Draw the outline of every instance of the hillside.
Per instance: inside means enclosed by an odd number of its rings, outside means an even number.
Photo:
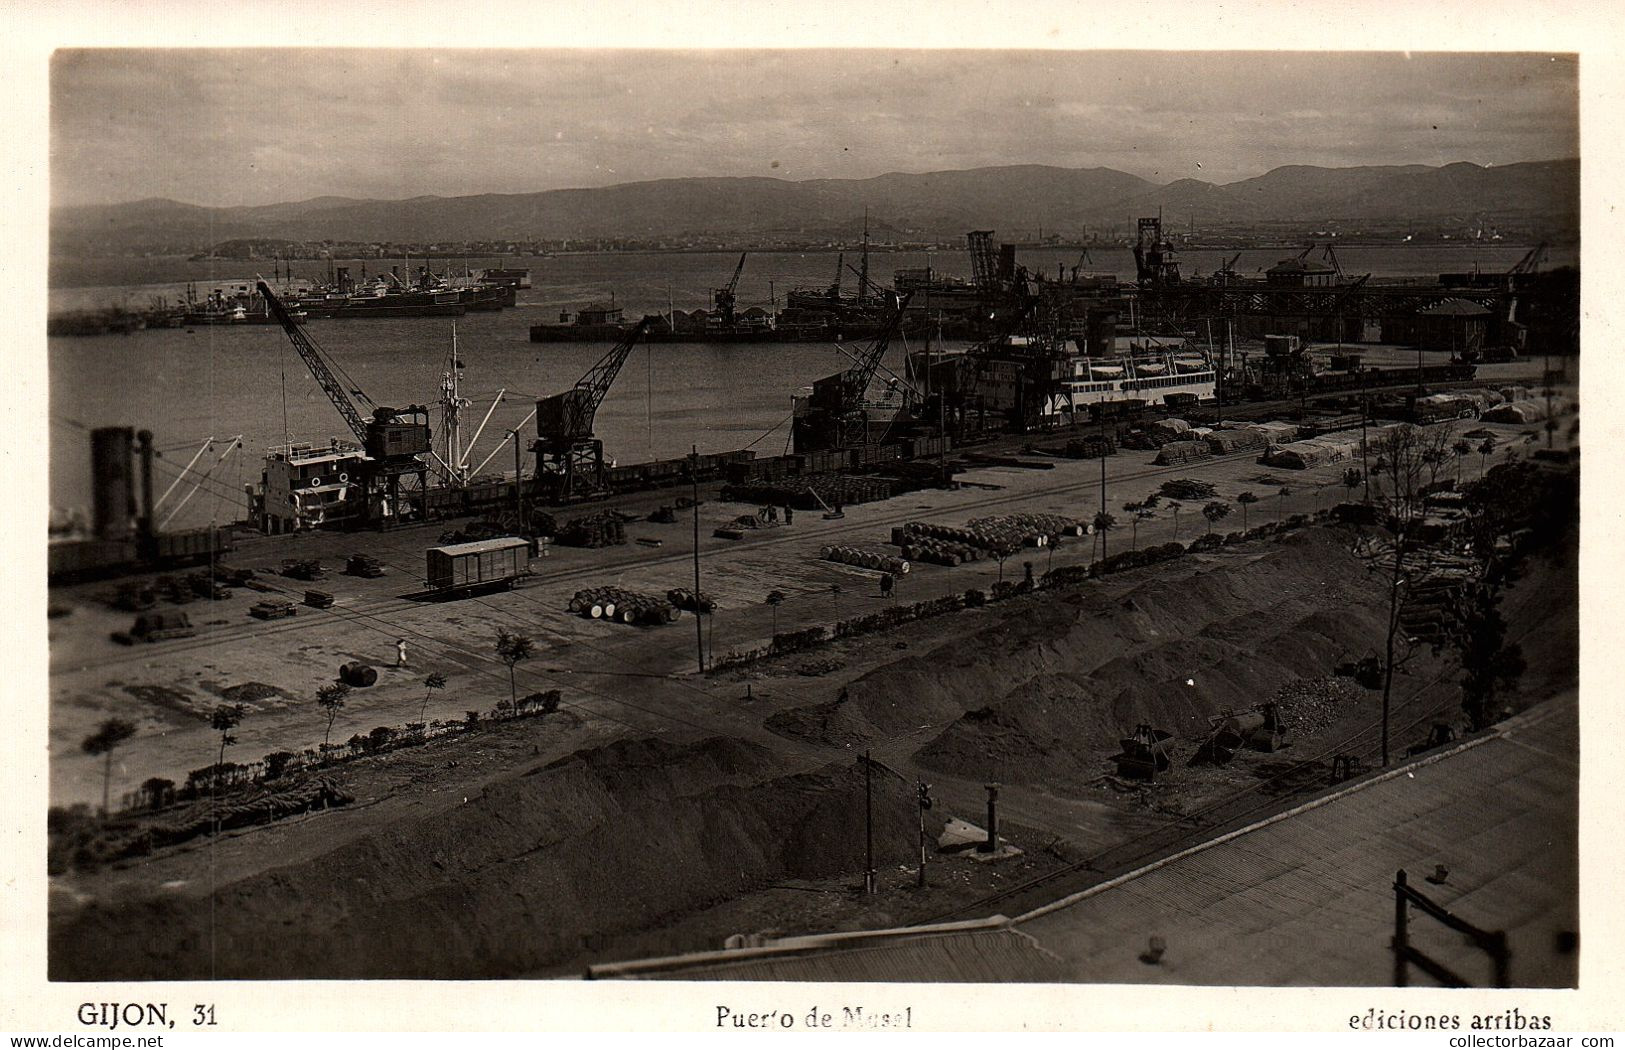
[[[58,208],[52,214],[53,249],[59,253],[204,248],[232,238],[421,242],[479,239],[653,238],[788,231],[813,234],[850,229],[866,211],[874,223],[913,237],[956,237],[971,228],[1080,231],[1090,226],[1123,229],[1132,218],[1162,209],[1181,220],[1233,224],[1292,222],[1463,222],[1534,221],[1562,231],[1578,228],[1578,159],[1484,167],[1471,164],[1337,168],[1290,166],[1227,185],[1185,178],[1162,186],[1120,171],[1024,165],[917,174],[893,173],[867,179],[790,181],[767,178],[683,178],[531,193],[369,200],[330,197],[253,207],[202,207],[158,198],[107,206]]]

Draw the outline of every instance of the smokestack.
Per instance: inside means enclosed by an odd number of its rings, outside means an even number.
[[[153,461],[154,457],[153,436],[149,430],[142,430],[136,435],[140,460],[142,502],[141,507],[141,514],[138,520],[139,542],[144,546],[152,544],[155,534],[153,478]]]
[[[106,427],[93,430],[91,436],[93,528],[97,537],[106,540],[124,539],[130,535],[136,510],[133,480],[133,462],[132,455],[133,429],[126,427]]]

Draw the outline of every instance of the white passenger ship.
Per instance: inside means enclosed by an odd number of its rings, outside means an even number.
[[[1118,340],[1114,355],[1080,356],[1070,359],[1070,372],[1048,404],[1047,414],[1067,418],[1075,411],[1086,414],[1091,404],[1139,400],[1149,403],[1163,403],[1171,394],[1176,402],[1188,400],[1187,394],[1206,404],[1216,400],[1217,376],[1213,361],[1206,352],[1177,341],[1161,340],[1149,336]]]

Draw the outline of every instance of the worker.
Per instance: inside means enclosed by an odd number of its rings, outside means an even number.
[[[893,574],[886,573],[881,576],[880,581],[881,597],[889,599],[893,596],[894,580]]]
[[[793,508],[787,505],[785,506],[784,513],[784,521],[787,526],[793,523]]]
[[[405,638],[398,638],[396,644],[397,654],[396,667],[403,668],[407,665],[407,650]]]

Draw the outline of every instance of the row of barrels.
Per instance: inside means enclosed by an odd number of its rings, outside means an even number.
[[[896,575],[907,574],[911,568],[907,559],[886,554],[843,545],[822,547],[821,556],[825,559]]]
[[[674,622],[679,614],[677,608],[666,598],[616,587],[598,587],[577,591],[567,606],[569,612],[590,619],[604,619],[613,622],[636,625],[653,625]]]
[[[980,545],[992,549],[1020,547],[1046,547],[1057,537],[1088,535],[1092,530],[1088,524],[1061,514],[1025,514],[1003,515],[973,519],[967,524]]]

